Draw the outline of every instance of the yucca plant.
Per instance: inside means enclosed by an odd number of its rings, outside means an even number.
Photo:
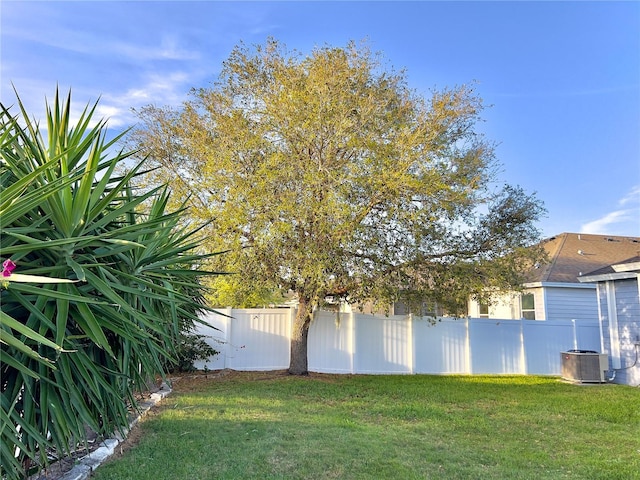
[[[130,406],[135,407],[135,393],[150,378],[163,374],[163,366],[173,359],[181,330],[193,324],[206,307],[200,277],[208,273],[197,270],[207,255],[197,253],[197,229],[186,229],[181,211],[166,212],[168,194],[163,186],[143,192],[135,190],[133,182],[141,172],[142,162],[120,175],[118,167],[134,153],[113,152],[119,137],[107,142],[105,121],[92,125],[97,103],[85,109],[73,126],[70,119],[71,94],[63,101],[57,94],[51,107],[47,106],[45,134],[30,117],[18,97],[19,116],[14,115],[6,105],[0,105],[0,257],[13,261],[16,273],[51,278],[53,283],[11,282],[11,273],[2,280],[0,326],[2,407],[0,411],[0,478],[18,478],[46,465],[52,452],[62,456],[86,440],[87,427],[104,436],[127,427]]]

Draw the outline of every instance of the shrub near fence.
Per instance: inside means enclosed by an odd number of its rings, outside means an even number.
[[[319,312],[312,324],[308,342],[309,370],[322,373],[393,374],[526,374],[561,375],[560,352],[576,348],[600,351],[600,331],[598,323],[583,321],[551,321],[441,318],[434,323],[428,319],[408,316],[390,316],[350,313]],[[295,309],[229,309],[222,311],[223,315],[211,315],[205,319],[219,331],[201,325],[197,333],[208,336],[209,344],[221,353],[208,361],[195,363],[197,368],[246,370],[269,370],[286,369],[289,365],[289,338]]]

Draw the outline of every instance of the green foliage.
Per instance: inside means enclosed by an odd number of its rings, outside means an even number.
[[[211,278],[206,284],[210,287],[207,297],[209,304],[214,307],[222,308],[232,306],[235,308],[262,308],[274,305],[280,305],[285,303],[286,299],[279,290],[272,287],[266,282],[261,284],[256,281],[246,282],[241,275],[225,275]]]
[[[163,365],[176,356],[176,343],[183,328],[194,323],[204,308],[204,289],[198,279],[206,273],[196,270],[206,257],[193,252],[197,244],[194,230],[185,227],[183,210],[167,212],[169,194],[160,187],[138,194],[132,185],[142,166],[138,164],[124,174],[115,173],[132,152],[113,152],[119,137],[107,142],[105,122],[100,121],[92,127],[96,104],[85,109],[73,126],[71,119],[71,97],[63,101],[56,96],[52,106],[47,108],[44,137],[40,126],[31,120],[18,98],[19,115],[13,115],[5,104],[0,107],[0,181],[1,255],[17,264],[15,273],[73,280],[69,283],[20,283],[7,276],[0,292],[2,360],[0,367],[2,406],[0,413],[0,453],[2,478],[17,478],[33,466],[44,466],[50,449],[62,455],[84,441],[86,426],[103,436],[128,426],[128,405],[136,405],[134,394],[151,375],[162,374]]]
[[[179,337],[176,349],[176,359],[167,365],[168,369],[172,372],[190,372],[195,370],[194,362],[201,360],[207,360],[220,353],[212,347],[206,342],[206,336],[182,331]]]
[[[544,212],[538,200],[516,187],[495,185],[497,165],[492,144],[475,130],[484,104],[469,85],[435,92],[427,99],[408,88],[405,72],[386,71],[379,56],[350,42],[345,48],[319,47],[306,56],[288,51],[274,39],[252,49],[239,45],[224,63],[218,82],[211,88],[193,89],[192,99],[177,110],[148,107],[138,112],[143,125],[130,138],[160,169],[153,174],[170,181],[174,192],[194,205],[196,218],[212,221],[210,242],[231,250],[216,268],[237,273],[241,280],[220,279],[241,295],[254,291],[294,292],[301,304],[293,333],[295,344],[303,347],[311,313],[327,296],[340,297],[350,302],[388,304],[399,299],[436,300],[450,312],[464,312],[469,298],[489,290],[511,288],[522,281],[522,272],[540,258],[541,250],[527,248],[539,239],[534,224]],[[292,362],[307,351],[292,351]]]

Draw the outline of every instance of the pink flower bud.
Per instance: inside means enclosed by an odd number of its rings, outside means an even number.
[[[2,263],[3,269],[0,276],[5,277],[9,277],[13,271],[16,268],[16,264],[11,260],[9,259]]]

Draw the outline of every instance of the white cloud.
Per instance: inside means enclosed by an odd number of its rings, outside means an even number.
[[[608,228],[613,225],[628,221],[631,219],[630,210],[617,210],[606,214],[600,218],[582,225],[581,229],[581,233],[604,234],[609,233]]]
[[[624,208],[617,208],[607,213],[599,218],[586,223],[581,226],[581,233],[606,234],[617,234],[635,236],[640,235],[640,185],[632,187],[629,192],[618,201],[618,207],[626,207]]]
[[[623,206],[631,203],[634,204],[640,205],[640,185],[636,185],[638,186],[633,187],[629,193],[619,201],[619,205]]]
[[[151,104],[162,106],[178,106],[185,100],[193,79],[188,74],[179,71],[162,75],[154,74],[148,76],[142,84],[131,88],[121,93],[117,92],[105,95],[100,99],[98,110],[99,117],[108,117],[108,127],[121,127],[131,125],[137,121],[131,109],[139,108]]]
[[[121,57],[126,57],[136,61],[151,60],[171,60],[188,61],[197,60],[201,57],[200,53],[194,50],[180,47],[175,39],[169,38],[162,38],[160,46],[147,46],[137,45],[130,42],[115,42],[108,44],[102,46],[102,50],[110,55],[117,55]]]
[[[109,127],[113,128],[122,127],[128,125],[128,123],[125,119],[130,116],[128,111],[116,106],[112,105],[106,105],[99,103],[96,109],[96,119],[106,119]]]
[[[78,119],[83,109],[88,105],[93,105],[98,99],[98,104],[91,124],[95,125],[99,120],[107,119],[109,128],[129,127],[138,121],[132,110],[151,104],[159,106],[178,106],[187,98],[187,94],[190,88],[197,83],[197,78],[182,71],[163,74],[148,74],[139,81],[134,80],[131,85],[123,85],[120,91],[112,89],[98,98],[99,93],[85,86],[72,88],[72,105],[71,120],[74,124]],[[39,80],[27,80],[16,85],[19,95],[31,117],[44,124],[45,104],[52,105],[55,94],[55,86]],[[12,110],[14,114],[18,113],[15,96],[12,90],[6,89],[7,94],[3,101],[9,106],[13,106]],[[69,87],[59,86],[60,98],[64,100],[69,92]]]
[[[125,57],[136,61],[147,60],[197,60],[201,54],[187,46],[184,39],[179,34],[166,34],[162,28],[150,29],[148,23],[154,21],[153,17],[144,5],[129,5],[125,13],[119,9],[113,10],[105,2],[92,5],[60,6],[53,2],[45,3],[40,2],[36,5],[26,1],[3,4],[3,15],[2,36],[4,40],[10,40],[18,44],[39,44],[38,50],[48,48],[56,49],[56,55],[80,53],[95,56]],[[134,22],[138,19],[142,22],[136,31],[128,30],[126,21]],[[95,16],[100,16],[99,24],[91,24]],[[67,9],[74,9],[73,15],[69,16]],[[25,28],[24,18],[27,18],[29,28]]]

